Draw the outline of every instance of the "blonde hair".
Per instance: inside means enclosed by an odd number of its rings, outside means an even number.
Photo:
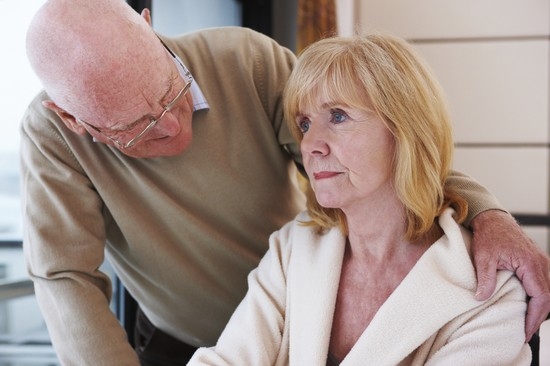
[[[452,129],[445,99],[440,87],[427,66],[408,43],[398,37],[377,33],[362,36],[326,38],[311,45],[301,54],[284,90],[284,110],[289,127],[296,138],[301,142],[302,134],[295,122],[300,112],[309,106],[314,106],[319,97],[329,97],[343,101],[352,108],[366,109],[369,103],[391,132],[395,140],[394,175],[394,185],[398,196],[406,210],[407,238],[415,239],[425,234],[431,229],[442,210],[451,205],[455,208],[457,221],[463,221],[467,213],[467,202],[445,184],[451,168],[453,151]],[[319,205],[309,183],[306,188],[308,210],[313,221],[309,223],[322,229],[338,226],[347,232],[345,215],[340,209],[326,208]]]

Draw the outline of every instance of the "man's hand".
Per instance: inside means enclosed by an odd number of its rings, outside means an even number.
[[[473,236],[472,247],[473,259],[477,274],[478,284],[476,295],[477,300],[487,300],[495,290],[497,270],[508,270],[513,271],[522,283],[529,298],[525,328],[526,340],[529,341],[550,312],[550,258],[528,237],[510,214],[499,210],[491,210],[480,213],[472,220]]]

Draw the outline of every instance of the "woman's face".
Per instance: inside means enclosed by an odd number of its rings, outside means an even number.
[[[362,110],[350,107],[341,102],[321,100],[318,104],[303,112],[295,120],[303,134],[301,146],[305,168],[319,204],[325,207],[340,208],[347,214],[352,213],[353,208],[364,208],[366,204],[383,201],[391,195],[396,196],[392,185],[393,177],[394,139],[391,133],[381,119],[371,110]]]

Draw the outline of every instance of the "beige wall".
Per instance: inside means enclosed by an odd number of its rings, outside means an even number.
[[[455,168],[471,175],[490,189],[511,213],[549,215],[549,138],[550,1],[546,0],[464,0],[457,1],[423,0],[410,1],[402,0],[336,0],[340,10],[339,17],[339,28],[343,34],[356,30],[363,31],[372,29],[389,31],[413,42],[431,65],[447,94],[454,122],[456,147]],[[550,253],[548,227],[525,226],[526,231],[544,250]]]

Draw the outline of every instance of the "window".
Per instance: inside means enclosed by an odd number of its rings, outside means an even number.
[[[0,37],[3,48],[2,68],[0,68],[0,109],[2,113],[0,140],[0,241],[21,241],[22,229],[20,215],[18,165],[19,131],[19,124],[22,116],[28,104],[40,89],[40,83],[32,71],[26,57],[25,46],[25,36],[28,25],[37,9],[43,4],[46,0],[27,0],[23,1],[9,0],[0,0],[4,15],[0,27]]]
[[[152,1],[152,18],[153,28],[162,35],[172,36],[192,31],[197,29],[218,26],[237,26],[241,25],[241,15],[242,13],[240,1],[236,0],[201,0],[200,4],[195,0],[165,0],[161,1]]]
[[[19,181],[19,124],[28,104],[41,88],[38,80],[32,71],[27,61],[25,49],[25,34],[32,17],[45,0],[0,0],[0,5],[3,12],[3,19],[0,23],[0,42],[3,48],[2,68],[0,68],[0,108],[2,112],[0,140],[0,282],[2,291],[0,291],[0,366],[15,366],[32,364],[37,366],[44,365],[56,365],[56,359],[50,344],[48,335],[33,294],[32,285],[28,280],[21,248],[22,232]]]

